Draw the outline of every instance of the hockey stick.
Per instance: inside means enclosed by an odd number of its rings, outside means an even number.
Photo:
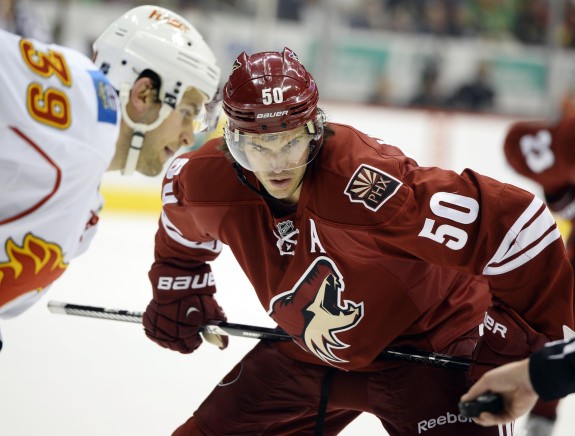
[[[401,360],[443,368],[467,371],[472,361],[468,359],[420,350],[412,349],[393,350],[389,349],[384,351],[376,358],[380,360]],[[73,315],[137,323],[141,323],[143,318],[142,312],[111,309],[99,307],[52,301],[48,301],[48,307],[51,313]],[[224,322],[220,322],[217,324],[205,325],[199,330],[203,332],[224,335],[239,336],[260,339],[287,341],[293,339],[290,335],[278,328],[274,329],[270,328]],[[503,408],[503,403],[500,395],[483,395],[472,401],[464,403],[459,403],[460,413],[469,417],[475,417],[484,411],[499,413]]]
[[[414,349],[389,349],[384,351],[378,356],[378,360],[401,360],[433,366],[467,371],[471,363],[469,359]],[[142,312],[111,309],[99,307],[52,301],[48,301],[48,309],[53,313],[72,315],[130,322],[141,323],[143,316]],[[213,334],[237,336],[261,339],[287,341],[293,339],[290,335],[278,328],[277,329],[224,322],[220,322],[216,324],[202,326],[200,331]]]
[[[48,301],[48,309],[53,313],[88,317],[121,321],[136,323],[142,323],[143,316],[143,312],[111,309],[99,307],[73,304],[55,301]],[[246,337],[258,339],[262,339],[286,341],[293,339],[288,334],[279,329],[275,329],[255,326],[222,322],[215,324],[205,325],[200,328],[201,332],[221,335]]]

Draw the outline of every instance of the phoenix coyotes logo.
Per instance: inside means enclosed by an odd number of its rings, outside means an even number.
[[[6,253],[8,257],[8,261],[0,263],[0,305],[26,292],[46,287],[63,273],[67,266],[63,259],[62,249],[56,244],[47,242],[29,233],[25,236],[22,246],[18,246],[12,239],[8,239],[5,246]]]
[[[363,304],[341,299],[344,288],[343,277],[331,259],[324,257],[319,257],[307,270],[292,290],[279,295],[270,302],[270,309],[268,313],[289,333],[295,338],[297,343],[305,349],[310,351],[320,359],[331,364],[343,363],[347,362],[336,355],[337,351],[350,347],[337,337],[337,333],[354,328],[359,322],[363,316]]]
[[[350,180],[345,190],[345,192],[352,202],[356,202],[363,203],[365,207],[373,211],[377,211],[384,203],[396,193],[401,185],[401,182],[388,174],[382,171],[368,165],[362,164],[358,168]]]

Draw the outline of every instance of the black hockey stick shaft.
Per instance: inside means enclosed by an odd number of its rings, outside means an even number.
[[[381,360],[400,360],[457,370],[468,370],[471,363],[469,359],[414,349],[385,349],[377,358]],[[48,301],[48,307],[51,312],[55,313],[121,321],[137,323],[141,323],[143,316],[142,312],[112,309],[53,301]],[[220,322],[216,324],[204,325],[200,331],[215,334],[237,336],[260,339],[287,341],[293,339],[290,335],[280,329],[224,322]]]
[[[137,323],[142,323],[143,316],[143,312],[112,309],[53,301],[48,301],[48,309],[53,313],[72,315]],[[199,330],[203,332],[216,334],[246,337],[258,339],[279,340],[287,341],[293,339],[288,334],[279,329],[231,323],[221,321],[216,324],[205,325]]]

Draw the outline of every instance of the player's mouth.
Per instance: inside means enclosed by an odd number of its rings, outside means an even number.
[[[175,150],[173,150],[169,147],[168,146],[164,147],[164,152],[166,156],[168,159],[172,157],[175,153]]]
[[[268,181],[274,188],[283,188],[288,187],[291,181],[293,179],[289,177],[284,177],[280,178],[276,177],[277,178],[269,178]]]

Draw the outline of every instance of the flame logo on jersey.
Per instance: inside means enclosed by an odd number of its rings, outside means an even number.
[[[331,364],[348,362],[336,356],[335,351],[350,347],[337,338],[337,333],[354,328],[359,322],[363,316],[363,304],[341,299],[344,288],[343,277],[331,259],[319,256],[304,274],[292,290],[276,296],[270,303],[270,309],[268,313],[284,330],[292,335],[300,346],[316,355],[320,359]]]
[[[345,194],[349,197],[352,202],[356,202],[363,203],[365,207],[375,212],[397,192],[401,185],[400,181],[388,174],[369,165],[361,164],[351,178],[345,190]]]
[[[6,241],[5,250],[8,258],[6,262],[0,263],[0,306],[20,295],[33,290],[40,290],[48,285],[61,275],[68,266],[63,260],[62,250],[59,245],[45,241],[29,233],[25,236],[22,246],[18,246],[11,238]]]

